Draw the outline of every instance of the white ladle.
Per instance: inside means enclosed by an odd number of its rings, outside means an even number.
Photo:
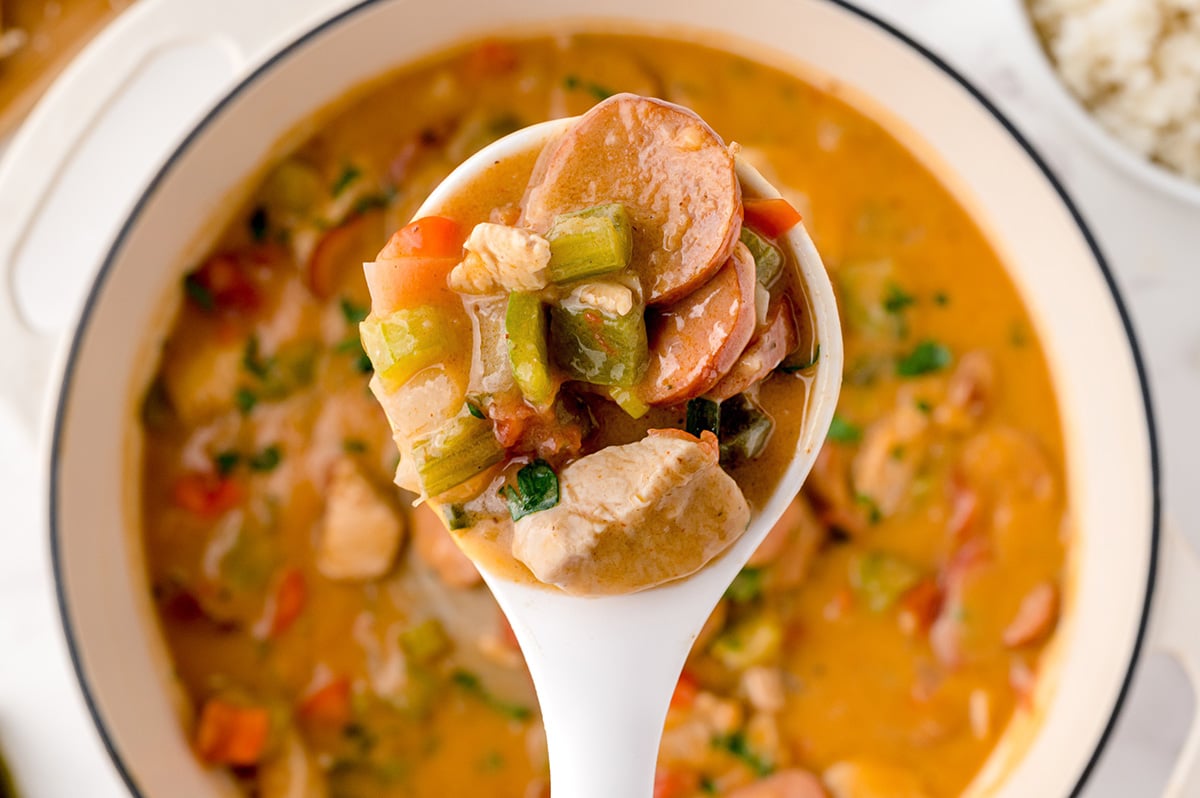
[[[819,354],[797,450],[775,493],[732,548],[694,575],[658,588],[627,595],[595,598],[575,597],[557,590],[513,582],[480,566],[481,573],[508,619],[523,652],[537,692],[547,734],[553,798],[649,798],[652,793],[656,759],[668,705],[689,650],[712,609],[802,485],[809,472],[830,425],[840,389],[843,353],[839,318],[830,280],[804,225],[798,225],[782,238],[795,255],[809,299]],[[496,162],[541,148],[575,121],[562,119],[527,127],[495,142],[465,161],[435,189],[416,216],[434,215],[440,207]],[[737,174],[748,196],[779,197],[779,193],[752,167],[739,158]]]

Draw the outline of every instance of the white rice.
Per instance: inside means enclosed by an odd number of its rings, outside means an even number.
[[[1200,182],[1200,0],[1030,0],[1032,16],[1065,84],[1093,112],[1100,122],[1137,151],[1192,179]]]

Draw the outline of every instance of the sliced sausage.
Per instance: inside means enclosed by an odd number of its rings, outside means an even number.
[[[706,393],[729,372],[753,336],[756,320],[754,303],[756,278],[754,260],[748,249],[738,241],[730,260],[713,278],[691,294],[651,318],[648,325],[649,365],[641,389],[642,398],[651,405],[672,405]]]
[[[797,338],[793,313],[788,302],[783,302],[769,312],[765,328],[746,348],[729,373],[708,392],[708,396],[717,401],[723,401],[741,393],[770,374],[796,346]]]
[[[542,153],[524,202],[524,224],[544,234],[557,215],[604,203],[619,202],[627,207],[633,226],[633,266],[641,281],[649,305],[660,304],[681,298],[705,282],[726,261],[739,237],[742,218],[741,193],[731,154],[720,137],[694,112],[668,102],[620,93],[595,106]]]

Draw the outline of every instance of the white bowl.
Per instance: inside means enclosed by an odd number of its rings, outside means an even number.
[[[1131,328],[1109,272],[1081,218],[1032,149],[982,96],[940,60],[878,20],[836,0],[662,0],[611,0],[604,8],[606,18],[674,35],[716,36],[732,49],[829,76],[944,177],[1000,250],[1046,349],[1064,422],[1069,496],[1076,533],[1071,541],[1063,619],[1034,707],[1010,728],[968,794],[1019,798],[1068,795],[1080,790],[1114,725],[1142,644],[1153,585],[1158,537],[1159,477],[1155,438],[1145,378]],[[443,0],[434,7],[414,0],[367,0],[311,30],[300,30],[209,113],[169,160],[122,226],[62,354],[57,409],[47,447],[50,535],[62,616],[77,673],[99,730],[129,788],[136,796],[205,798],[234,794],[228,777],[198,765],[187,742],[171,671],[146,586],[138,528],[140,450],[136,400],[152,374],[156,339],[164,332],[183,271],[210,241],[230,196],[294,125],[364,81],[462,38],[505,29],[523,30],[596,17],[595,6],[578,0]],[[116,52],[163,46],[163,39],[137,25],[156,5],[136,6],[124,22],[128,37],[104,43]],[[0,204],[9,177],[36,156],[40,129],[17,138],[5,170],[0,169]],[[232,2],[186,5],[228,25],[247,25],[252,15],[227,15]],[[78,90],[107,72],[95,68],[104,52],[67,77]],[[67,88],[53,97],[72,99]]]
[[[1021,22],[1017,28],[1023,38],[1023,48],[1032,55],[1027,61],[1034,65],[1051,92],[1056,104],[1094,148],[1133,177],[1158,191],[1184,201],[1200,205],[1200,182],[1188,178],[1154,161],[1137,151],[1101,123],[1078,97],[1069,90],[1059,74],[1052,58],[1039,36],[1026,0],[1010,0],[1015,6]]]

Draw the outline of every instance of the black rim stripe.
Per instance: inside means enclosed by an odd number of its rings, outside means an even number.
[[[59,393],[52,432],[48,498],[51,555],[58,607],[72,665],[90,716],[113,765],[134,798],[147,798],[125,763],[102,716],[86,674],[68,605],[60,548],[58,502],[59,486],[59,456],[66,408],[79,351],[103,286],[130,232],[162,182],[205,130],[251,85],[307,43],[380,0],[364,0],[311,29],[265,61],[224,96],[193,129],[155,175],[131,211],[99,269],[85,301],[71,341]],[[976,87],[940,57],[886,21],[844,0],[825,0],[883,30],[924,57],[952,79],[995,118],[1037,166],[1070,213],[1100,269],[1120,317],[1135,364],[1145,412],[1150,460],[1152,509],[1150,555],[1143,610],[1127,669],[1108,721],[1093,752],[1069,796],[1078,797],[1111,738],[1132,682],[1144,645],[1156,580],[1160,533],[1161,477],[1159,447],[1146,368],[1129,313],[1122,299],[1111,270],[1085,220],[1050,167],[1014,124]]]

